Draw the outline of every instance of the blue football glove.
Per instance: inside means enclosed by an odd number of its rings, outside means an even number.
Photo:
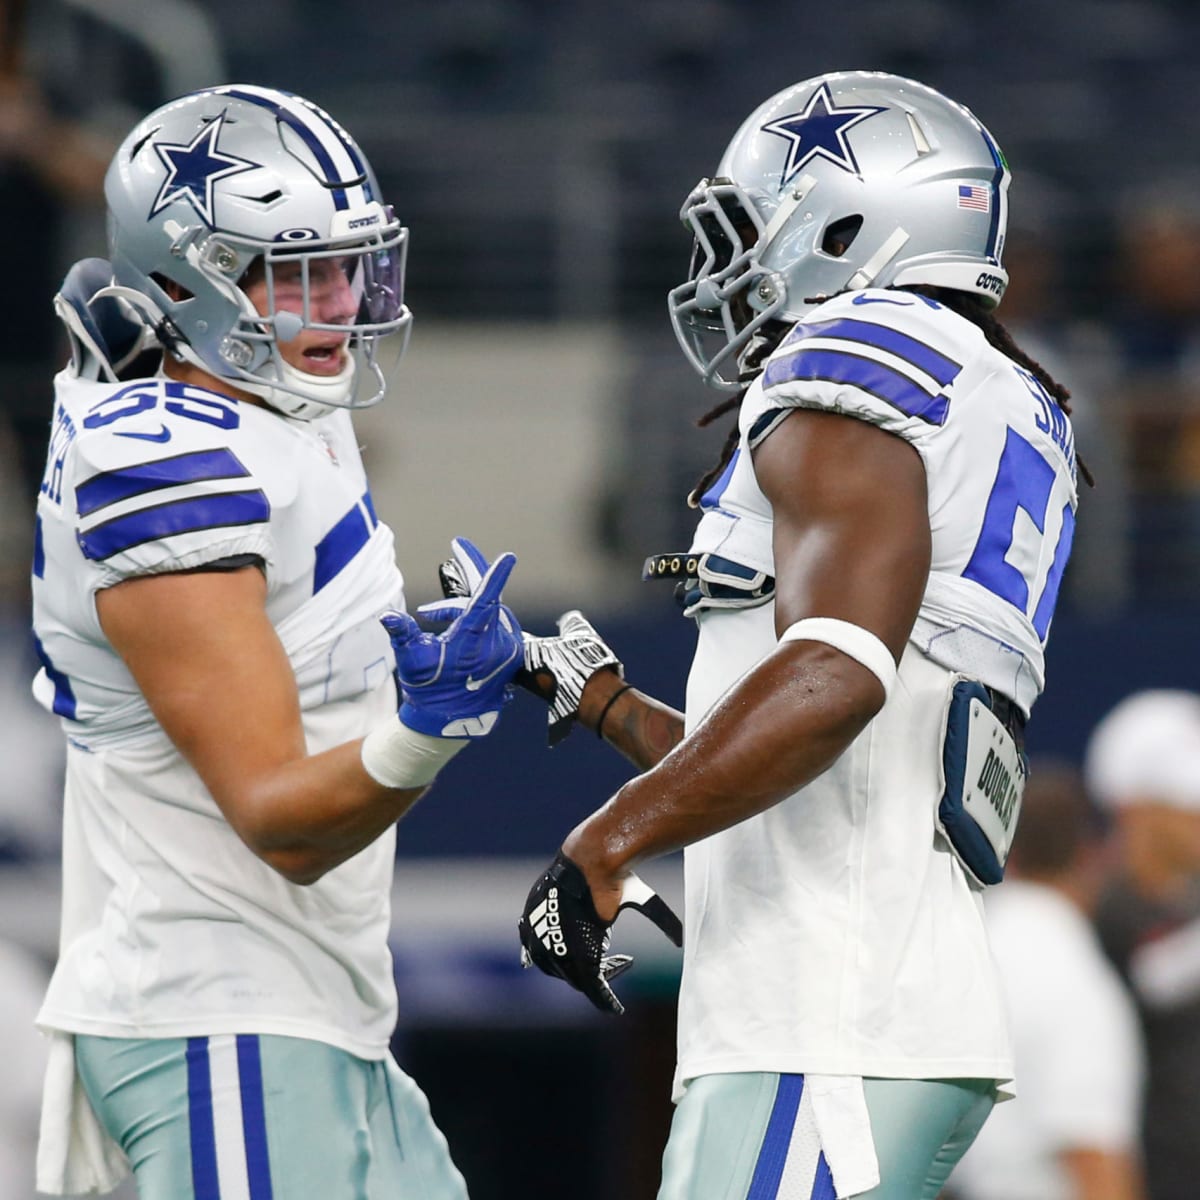
[[[500,600],[501,592],[517,560],[511,552],[501,555],[490,566],[474,546],[464,539],[455,539],[456,554],[460,545],[480,574],[474,594],[451,606],[437,604],[422,606],[419,611],[433,621],[452,621],[448,628],[437,634],[423,631],[411,615],[391,612],[381,618],[396,654],[396,674],[402,697],[399,716],[402,723],[417,732],[440,737],[467,738],[485,736],[494,725],[508,696],[510,680],[523,663],[523,645],[520,627],[514,615]]]
[[[623,677],[623,665],[612,650],[581,612],[573,610],[558,618],[559,636],[540,637],[524,632],[524,662],[513,681],[548,703],[548,743],[552,747],[560,743],[570,731],[577,717],[583,691],[592,675],[602,669],[611,669]],[[454,557],[439,566],[439,578],[444,596],[455,605],[463,604],[478,587],[487,564],[477,550],[463,539],[455,539],[453,545]]]

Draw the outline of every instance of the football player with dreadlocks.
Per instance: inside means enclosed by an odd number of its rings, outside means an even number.
[[[514,556],[488,563],[468,541],[455,539],[455,557],[477,572],[478,586],[442,634],[425,633],[407,613],[391,533],[375,514],[349,412],[384,398],[383,338],[406,339],[411,317],[402,297],[407,239],[354,139],[315,104],[269,87],[225,86],[190,94],[150,114],[125,138],[106,175],[111,260],[87,259],[71,270],[55,303],[71,339],[72,361],[58,376],[51,440],[38,508],[33,587],[39,699],[61,718],[67,740],[61,952],[38,1022],[51,1038],[38,1165],[39,1190],[57,1194],[109,1190],[132,1168],[141,1200],[332,1197],[461,1199],[467,1194],[421,1092],[388,1054],[397,1008],[388,938],[396,824],[455,753],[493,727],[522,656],[521,630],[499,599]]]
[[[680,578],[679,596],[699,635],[682,719],[607,671],[587,683],[579,717],[645,769],[574,829],[530,895],[519,926],[526,959],[575,985],[606,1011],[621,1011],[610,982],[630,961],[608,953],[610,927],[620,908],[633,903],[674,936],[678,925],[632,871],[643,860],[684,847],[686,901],[675,1101],[659,1200],[858,1196],[879,1200],[932,1200],[1012,1077],[1010,1045],[983,922],[981,889],[1000,880],[1019,811],[1024,776],[1023,727],[1044,682],[1044,649],[1076,522],[1076,463],[1067,392],[1015,346],[993,314],[1007,285],[1002,259],[1010,171],[992,136],[970,112],[925,85],[887,74],[845,71],[805,81],[771,96],[738,129],[715,173],[690,193],[680,214],[695,243],[690,278],[670,293],[669,312],[685,356],[706,382],[730,395],[709,417],[737,411],[723,457],[692,495],[701,517],[689,551],[649,559],[648,576]]]

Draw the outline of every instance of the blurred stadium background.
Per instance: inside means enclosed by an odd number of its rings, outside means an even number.
[[[1050,641],[1048,689],[1031,722],[1030,749],[1077,758],[1093,721],[1130,689],[1200,684],[1194,615],[1200,583],[1200,8],[1188,0],[864,0],[831,8],[768,0],[441,0],[437,3],[293,0],[5,0],[0,11],[25,12],[22,41],[0,44],[0,61],[33,79],[57,114],[103,148],[143,111],[190,88],[238,79],[288,88],[327,106],[360,140],[411,235],[408,296],[417,323],[390,400],[359,422],[379,512],[394,526],[413,604],[433,597],[436,565],[457,533],[520,557],[509,595],[529,629],[546,633],[563,608],[581,606],[613,643],[638,685],[680,704],[692,637],[666,586],[638,582],[645,554],[686,547],[692,520],[682,500],[724,436],[692,427],[711,402],[678,353],[665,314],[665,292],[684,277],[689,247],[675,214],[750,108],[782,86],[831,68],[877,68],[917,77],[965,103],[992,129],[1014,169],[1007,264],[1015,279],[1000,316],[1076,395],[1078,448],[1099,481],[1081,500],[1077,546]],[[518,695],[497,735],[462,757],[400,829],[395,941],[402,1013],[396,1051],[427,1092],[477,1200],[554,1194],[652,1196],[667,1121],[676,958],[636,927],[618,926],[618,940],[645,959],[621,984],[631,1010],[621,1022],[594,1016],[573,993],[516,969],[515,918],[527,887],[569,827],[627,776],[616,757],[581,732],[549,753],[540,709]],[[0,979],[18,1015],[54,954],[57,914],[58,731],[28,700],[25,585],[31,503],[0,396],[0,921],[16,963]],[[24,228],[7,227],[11,269],[0,310],[0,364],[49,410],[51,295],[68,262],[103,245],[99,203],[45,194]],[[21,165],[0,157],[4,213],[21,212]],[[0,1025],[0,1058],[15,1061],[26,1029],[17,1015]],[[29,1116],[18,1107],[0,1117],[10,1143],[27,1133]],[[676,896],[679,864],[668,860],[646,874]],[[0,91],[0,153],[10,100]]]

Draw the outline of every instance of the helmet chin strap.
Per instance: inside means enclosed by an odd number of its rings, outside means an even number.
[[[856,291],[870,286],[884,268],[899,252],[911,237],[904,229],[898,227],[880,246],[876,251],[848,280],[843,291]]]
[[[299,420],[313,420],[343,406],[353,389],[356,366],[354,355],[347,352],[345,364],[336,376],[315,376],[291,366],[280,353],[279,343],[293,341],[305,329],[302,315],[286,310],[278,310],[269,318],[274,337],[270,345],[270,357],[258,370],[265,370],[273,366],[277,372],[277,379],[266,379],[258,374],[252,374],[232,362],[238,385],[277,411]],[[252,312],[243,293],[239,292],[243,305]]]
[[[313,420],[343,406],[353,387],[356,365],[354,355],[348,353],[343,367],[336,376],[318,377],[298,370],[280,357],[276,359],[281,381],[275,382],[251,376],[243,379],[242,386],[278,411],[299,420]]]

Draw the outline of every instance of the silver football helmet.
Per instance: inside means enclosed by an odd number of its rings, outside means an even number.
[[[310,420],[339,407],[365,407],[382,399],[388,383],[377,352],[382,337],[401,332],[405,347],[412,317],[402,300],[408,232],[381,201],[373,172],[355,141],[331,117],[309,101],[283,91],[248,85],[228,85],[191,93],[145,117],[118,148],[105,182],[114,286],[106,290],[139,314],[167,351],[241,387],[287,415]],[[307,329],[349,335],[344,364],[336,374],[308,373],[285,362],[278,347]],[[330,260],[345,273],[358,314],[322,325],[314,300],[313,277],[330,275]],[[299,283],[300,303],[277,307],[278,280],[286,277],[290,295]],[[261,280],[266,283],[265,313],[253,305],[244,289]]]
[[[669,293],[669,311],[678,340],[691,365],[713,386],[735,392],[755,376],[781,322],[793,323],[823,299],[861,288],[927,284],[974,293],[994,307],[1008,283],[1001,261],[1007,218],[1008,165],[993,138],[969,111],[925,85],[887,73],[841,72],[810,79],[779,92],[750,114],[727,148],[714,178],[702,180],[684,202],[680,217],[695,239],[690,279]]]

